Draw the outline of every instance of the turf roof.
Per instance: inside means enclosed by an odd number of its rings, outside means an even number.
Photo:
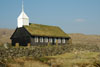
[[[69,37],[65,32],[58,27],[56,26],[51,26],[38,24],[31,24],[28,26],[24,26],[27,31],[32,35],[35,36],[33,35],[42,36],[57,37]]]

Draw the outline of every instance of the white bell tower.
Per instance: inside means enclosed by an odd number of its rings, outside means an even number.
[[[29,18],[24,11],[24,7],[23,2],[22,0],[22,11],[18,18],[17,17],[17,22],[18,28],[23,27],[25,25],[29,26]]]

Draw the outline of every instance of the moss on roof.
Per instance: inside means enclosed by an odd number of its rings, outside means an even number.
[[[43,36],[56,37],[69,37],[65,32],[58,27],[56,26],[51,26],[38,24],[31,24],[28,26],[24,26],[27,31],[32,35]]]

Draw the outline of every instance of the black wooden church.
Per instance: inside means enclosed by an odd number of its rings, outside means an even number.
[[[16,43],[19,43],[20,46],[26,46],[30,43],[32,45],[47,45],[48,43],[52,45],[55,45],[57,42],[59,45],[63,45],[69,43],[70,38],[71,39],[68,35],[69,34],[67,34],[62,30],[58,27],[56,26],[51,26],[39,24],[30,24],[29,22],[29,18],[24,11],[24,9],[22,6],[22,11],[20,15],[17,20],[18,21],[17,25],[18,23],[18,26],[13,34],[10,39],[11,39],[13,47],[14,45],[15,47]]]
[[[60,44],[63,45],[69,43],[70,37],[65,33],[58,27],[54,26],[50,26],[38,24],[31,24],[28,26],[24,26],[20,28],[17,28],[13,34],[11,38],[12,42],[12,44],[14,47],[16,43],[18,43],[22,46],[26,46],[29,42],[31,45],[47,45],[49,42],[51,45],[55,45],[57,41],[60,46]]]

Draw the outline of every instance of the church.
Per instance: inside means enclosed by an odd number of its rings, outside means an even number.
[[[29,18],[24,11],[24,7],[22,3],[22,11],[18,18],[17,19],[17,27],[15,31],[12,35],[10,39],[11,39],[12,45],[13,46],[15,46],[17,42],[20,46],[27,46],[29,43],[31,46],[40,45],[48,45],[48,44],[52,45],[56,45],[56,43],[59,45],[63,45],[68,44],[70,39],[72,39],[68,36],[69,35],[65,33],[60,27],[56,26],[51,26],[47,25],[37,24],[29,23]]]

